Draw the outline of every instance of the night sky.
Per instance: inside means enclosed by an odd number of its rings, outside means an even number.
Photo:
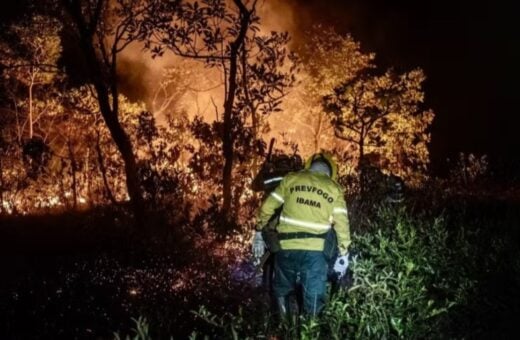
[[[515,49],[520,37],[512,3],[490,2],[478,6],[475,1],[438,1],[432,0],[404,2],[400,1],[364,0],[291,0],[294,10],[293,16],[296,26],[295,32],[303,32],[314,23],[332,24],[340,33],[350,32],[355,39],[361,41],[363,50],[377,52],[377,63],[384,67],[392,66],[401,72],[416,67],[423,67],[428,77],[426,85],[426,105],[434,109],[436,116],[432,129],[431,154],[435,171],[443,170],[445,159],[461,151],[490,155],[493,160],[509,161],[520,159],[520,141],[517,130],[516,117],[519,113],[515,93],[515,76],[519,76],[517,62],[520,58],[519,51]],[[15,1],[2,1],[0,8],[0,18],[3,22],[13,18],[13,13],[20,12],[27,0]],[[17,11],[7,10],[14,4],[18,7]]]
[[[295,18],[302,27],[316,21],[331,24],[340,32],[351,32],[365,50],[377,53],[377,63],[383,66],[393,66],[400,71],[419,66],[424,69],[428,77],[426,85],[426,103],[437,113],[432,128],[431,153],[434,167],[437,171],[442,170],[445,159],[460,151],[487,154],[495,161],[508,162],[519,159],[520,139],[516,122],[519,112],[514,78],[520,76],[517,63],[520,59],[518,45],[520,37],[512,2],[492,1],[479,6],[476,1],[440,1],[436,0],[414,1],[348,0],[309,1],[294,0]]]

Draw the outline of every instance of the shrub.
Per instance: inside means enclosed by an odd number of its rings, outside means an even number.
[[[215,316],[205,308],[197,313],[200,318],[220,331],[221,337],[230,339],[265,338],[277,335],[287,339],[315,339],[322,338],[341,339],[404,338],[408,339],[423,338],[442,338],[449,327],[448,314],[459,304],[463,304],[476,285],[471,278],[474,263],[471,259],[473,254],[462,233],[449,234],[445,218],[412,217],[402,209],[381,208],[369,231],[362,234],[353,234],[353,248],[359,255],[351,266],[354,276],[353,285],[332,297],[322,315],[315,319],[300,319],[298,330],[288,325],[277,325],[269,314],[264,314],[264,319],[255,319],[252,315],[259,314],[258,310],[232,315]]]

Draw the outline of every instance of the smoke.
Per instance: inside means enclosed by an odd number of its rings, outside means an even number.
[[[145,50],[143,43],[135,43],[128,46],[120,55],[118,70],[122,92],[133,101],[144,101],[151,112],[157,111],[157,102],[163,99],[161,95],[157,96],[161,88],[161,83],[171,78],[172,82],[167,90],[176,92],[177,97],[169,109],[179,113],[184,112],[189,116],[202,115],[207,121],[216,119],[216,111],[223,112],[224,90],[222,74],[217,70],[206,67],[203,62],[191,60],[177,56],[170,52],[166,52],[162,57],[152,58],[150,52]],[[257,3],[257,12],[260,18],[260,28],[262,33],[268,33],[272,31],[287,31],[291,34],[294,30],[294,18],[292,6],[283,0],[268,1],[264,0]],[[156,118],[161,122],[161,111]],[[230,7],[234,8],[232,1],[228,1]]]
[[[294,33],[295,25],[295,20],[293,8],[289,2],[281,0],[273,0],[269,1],[265,0],[258,4],[258,14],[261,20],[261,24],[263,29],[268,32],[271,31],[287,31],[292,34]]]

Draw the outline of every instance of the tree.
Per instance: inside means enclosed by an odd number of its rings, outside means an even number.
[[[371,53],[363,53],[359,43],[349,35],[341,36],[331,28],[327,28],[320,25],[314,25],[306,34],[309,38],[306,42],[296,48],[296,52],[301,60],[301,64],[298,74],[298,83],[285,100],[283,106],[284,114],[274,119],[276,123],[286,127],[288,119],[292,121],[292,134],[297,137],[300,151],[305,155],[318,152],[322,149],[332,150],[338,143],[331,124],[329,115],[325,112],[321,100],[343,81],[353,78],[360,72],[374,68],[373,62],[375,55]]]
[[[324,97],[324,107],[332,116],[332,121],[336,137],[356,145],[358,154],[357,160],[359,171],[363,169],[361,165],[365,159],[367,152],[375,153],[382,158],[379,166],[396,174],[410,178],[414,171],[424,171],[429,161],[427,147],[429,140],[429,135],[426,131],[434,117],[432,112],[421,108],[424,98],[422,84],[425,79],[423,71],[419,69],[399,75],[390,70],[381,75],[374,75],[369,72],[363,72],[335,88],[333,93]]]
[[[138,178],[136,160],[131,142],[119,119],[119,91],[117,75],[118,56],[129,45],[136,40],[136,18],[146,10],[146,2],[138,0],[119,0],[115,1],[101,0],[59,0],[68,16],[70,28],[75,36],[80,48],[84,53],[85,64],[88,69],[89,79],[94,86],[101,114],[120,153],[124,162],[127,190],[138,225],[143,225],[143,200]]]
[[[228,218],[232,201],[232,178],[236,144],[239,140],[238,136],[242,131],[247,119],[250,119],[254,131],[258,133],[258,111],[266,114],[276,110],[285,91],[294,81],[287,72],[282,72],[282,67],[289,54],[285,47],[289,37],[285,34],[273,33],[269,35],[259,34],[259,19],[256,15],[257,0],[247,3],[241,0],[233,0],[232,7],[222,0],[204,0],[200,2],[188,2],[184,3],[155,1],[151,11],[143,19],[141,37],[154,56],[161,56],[167,49],[182,57],[192,58],[206,62],[208,66],[219,68],[225,78],[222,123],[214,126],[220,129],[219,134],[222,144],[222,153],[224,161],[222,176],[223,196],[222,210],[224,217]]]
[[[2,185],[2,205],[10,206],[8,210],[14,211],[21,206],[34,206],[42,202],[41,195],[37,195],[35,190],[28,190],[29,186],[37,180],[41,183],[37,189],[44,192],[49,186],[49,175],[45,173],[52,156],[49,144],[57,117],[62,113],[60,88],[62,84],[63,76],[58,64],[62,49],[60,36],[62,25],[47,15],[34,15],[8,27],[3,33],[0,42],[0,60],[3,92],[2,111],[3,120],[0,130],[4,144],[1,157],[2,169],[1,179]]]
[[[386,72],[379,70],[375,62],[375,54],[363,52],[359,43],[349,35],[340,35],[333,30],[318,25],[313,27],[307,34],[309,41],[296,48],[301,61],[301,70],[298,74],[298,83],[283,103],[284,114],[274,118],[271,124],[284,126],[284,131],[289,131],[288,138],[297,143],[302,154],[306,155],[321,151],[321,149],[333,150],[342,161],[342,165],[350,171],[359,172],[359,162],[368,153],[374,155],[382,161],[377,165],[386,171],[417,183],[424,174],[429,160],[427,145],[430,137],[427,131],[433,118],[433,112],[423,109],[424,93],[422,89],[424,74],[419,69],[400,75],[391,70]]]
[[[150,102],[151,110],[156,116],[163,115],[173,111],[181,111],[180,104],[183,98],[190,89],[191,76],[190,71],[193,66],[187,63],[182,63],[178,66],[169,67],[163,70],[162,78],[153,91]]]
[[[72,179],[70,185],[72,189],[73,205],[76,206],[79,193],[84,197],[88,197],[88,203],[102,203],[105,196],[113,204],[117,204],[117,199],[123,199],[124,193],[117,195],[109,182],[116,183],[125,175],[119,171],[123,166],[118,156],[117,149],[114,143],[99,111],[99,105],[94,93],[93,85],[85,85],[78,88],[72,88],[64,94],[64,113],[56,127],[56,135],[51,146],[60,157],[67,160]],[[97,189],[95,185],[98,170],[102,180],[102,189]],[[120,104],[120,114],[126,113],[124,97]],[[108,174],[107,162],[114,168]],[[82,178],[81,184],[78,179]],[[118,193],[124,190],[117,190]]]
[[[124,183],[125,176],[122,158],[102,118],[92,86],[83,86],[66,93],[65,112],[56,126],[54,142],[50,145],[55,152],[60,155],[71,175],[71,180],[64,183],[71,188],[69,195],[75,203],[74,197],[89,197],[90,201],[103,202],[107,199],[114,204],[128,196]],[[152,114],[146,110],[144,103],[130,101],[124,95],[120,95],[119,106],[119,119],[134,148],[140,185],[145,201],[154,207],[165,203],[173,196],[177,196],[177,176],[179,167],[175,165],[180,156],[179,138],[184,137],[182,133],[177,133],[181,128],[176,120],[172,120],[167,116],[166,125],[158,126]]]
[[[282,111],[281,107],[282,101],[287,95],[289,90],[295,83],[296,79],[295,75],[298,71],[299,61],[294,53],[287,53],[286,47],[290,39],[288,33],[271,32],[268,36],[257,35],[253,36],[255,43],[248,42],[241,52],[240,59],[241,86],[237,87],[237,102],[234,109],[245,121],[238,125],[244,127],[249,120],[253,140],[258,140],[263,131],[268,129],[267,118],[269,114]],[[257,157],[253,157],[252,178],[256,175],[258,168]]]
[[[19,84],[25,87],[27,92],[27,100],[22,100],[27,109],[26,118],[19,124],[18,139],[21,144],[25,134],[30,141],[34,136],[34,126],[41,118],[45,116],[46,110],[39,110],[34,100],[35,87],[39,87],[53,83],[59,75],[58,60],[61,55],[62,48],[59,34],[62,26],[55,20],[46,16],[36,15],[30,19],[26,19],[21,23],[11,25],[8,30],[6,39],[0,43],[0,62],[4,67],[2,74],[9,84],[6,89],[10,94],[15,106],[14,111],[18,114],[17,107],[20,103],[19,96],[15,90]],[[27,125],[27,134],[24,133]]]

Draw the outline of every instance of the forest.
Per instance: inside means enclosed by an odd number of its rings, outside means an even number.
[[[337,32],[331,25],[315,24],[298,40],[282,22],[283,17],[269,1],[245,0],[31,0],[22,12],[0,24],[0,257],[3,273],[0,288],[0,338],[229,339],[386,339],[511,337],[520,318],[519,178],[517,169],[502,168],[484,155],[461,152],[447,163],[443,177],[432,173],[430,163],[431,128],[437,113],[425,103],[427,74],[422,68],[386,67],[352,35]],[[259,182],[302,169],[308,156],[325,151],[333,155],[339,167],[338,183],[344,187],[352,235],[351,262],[347,277],[337,290],[331,285],[326,309],[316,318],[299,317],[295,323],[280,323],[272,309],[269,288],[261,284],[258,270],[251,262],[251,244],[258,210],[267,193]]]

